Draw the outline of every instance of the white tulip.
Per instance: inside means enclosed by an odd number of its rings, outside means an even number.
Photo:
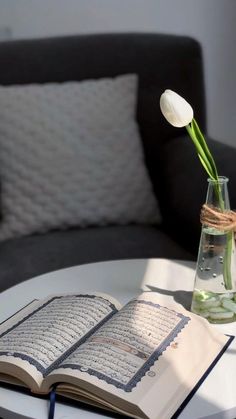
[[[193,117],[193,110],[189,103],[182,97],[173,91],[171,90],[165,90],[165,92],[161,95],[160,100],[160,107],[163,114],[166,119],[169,123],[175,127],[183,127],[188,125],[192,121]]]

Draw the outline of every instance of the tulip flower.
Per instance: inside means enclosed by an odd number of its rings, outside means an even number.
[[[208,147],[204,137],[195,119],[194,120],[193,110],[190,104],[182,97],[173,91],[168,89],[161,95],[160,100],[160,107],[163,114],[166,119],[169,123],[175,127],[186,127],[187,130],[194,144],[199,158],[204,168],[208,174],[211,179],[218,181],[218,175],[215,163],[213,158]]]
[[[160,107],[163,114],[169,123],[175,127],[183,127],[188,125],[192,121],[193,117],[193,110],[189,103],[183,98],[179,95],[171,90],[167,90],[160,96]]]
[[[220,210],[224,212],[224,203],[218,178],[218,174],[215,162],[204,137],[194,117],[193,110],[190,104],[182,97],[173,91],[168,89],[160,96],[160,108],[164,116],[169,123],[175,127],[186,127],[186,129],[195,146],[200,161],[210,178],[215,181],[215,192],[218,199]],[[230,267],[231,263],[231,253],[233,238],[233,233],[230,231],[227,235],[227,242],[224,261],[224,280],[225,288],[229,290],[232,289],[232,283]]]

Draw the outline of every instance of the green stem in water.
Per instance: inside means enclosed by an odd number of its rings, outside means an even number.
[[[232,290],[232,285],[231,266],[231,257],[232,253],[234,236],[233,231],[232,233],[231,231],[227,233],[226,246],[223,264],[223,271],[224,285],[226,290]]]
[[[224,257],[223,264],[223,273],[224,285],[226,290],[232,290],[232,285],[231,264],[231,260],[233,244],[234,236],[233,231],[232,233],[231,231],[227,233],[226,240],[226,244]],[[215,186],[215,191],[219,204],[221,211],[225,210],[224,200],[223,199],[219,181],[217,179],[217,182]]]

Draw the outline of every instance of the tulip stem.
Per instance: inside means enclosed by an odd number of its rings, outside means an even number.
[[[217,170],[215,162],[211,153],[197,123],[193,117],[192,123],[186,126],[187,131],[194,144],[199,158],[204,168],[209,176],[214,182],[214,188],[218,203],[219,203],[219,208],[223,211],[225,210],[225,206],[223,198]],[[227,235],[226,245],[223,266],[223,273],[224,285],[226,290],[232,290],[231,262],[231,258],[233,241],[233,232],[229,232]]]

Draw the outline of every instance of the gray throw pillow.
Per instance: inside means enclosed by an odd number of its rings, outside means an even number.
[[[0,240],[36,233],[42,233],[54,229],[64,229],[75,226],[85,227],[95,225],[138,223],[150,223],[160,221],[160,214],[144,162],[144,157],[137,124],[135,120],[137,85],[137,75],[125,75],[110,79],[89,80],[78,82],[52,83],[40,85],[0,86],[0,168],[2,215],[0,227]]]

